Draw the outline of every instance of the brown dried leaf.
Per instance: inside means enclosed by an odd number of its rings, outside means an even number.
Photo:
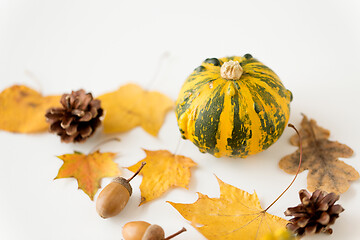
[[[300,133],[302,137],[303,147],[303,157],[300,171],[309,170],[308,177],[307,175],[308,189],[313,192],[318,189],[339,194],[347,191],[350,186],[350,182],[359,179],[359,173],[354,168],[337,159],[341,157],[347,158],[353,156],[353,150],[346,145],[336,142],[328,140],[330,133],[329,131],[317,125],[315,120],[310,120],[304,115],[301,125]],[[289,174],[296,174],[299,162],[299,149],[297,151],[282,158],[279,163],[279,167]],[[295,146],[299,145],[298,135],[293,135],[290,140],[290,143]]]

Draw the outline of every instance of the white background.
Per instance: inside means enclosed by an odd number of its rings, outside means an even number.
[[[46,94],[60,94],[81,88],[91,91],[95,96],[111,91],[130,81],[146,86],[152,81],[161,54],[166,51],[171,53],[155,81],[150,84],[149,90],[159,90],[175,100],[183,82],[193,69],[206,58],[250,53],[275,71],[295,97],[291,105],[291,122],[298,126],[304,113],[317,120],[320,125],[331,130],[331,139],[347,144],[355,150],[354,156],[344,161],[360,170],[359,154],[360,148],[360,102],[359,98],[360,80],[360,5],[359,1],[185,1],[89,1],[60,1],[0,0],[0,91],[16,83],[25,84]],[[100,219],[95,210],[95,205],[83,191],[77,189],[76,179],[53,180],[62,164],[56,156],[77,150],[87,152],[96,144],[109,137],[98,131],[95,136],[83,145],[61,144],[57,136],[46,133],[42,134],[24,135],[0,131],[0,240],[27,239],[65,239],[110,240],[121,239],[121,228],[127,221],[144,220],[161,225],[169,235],[184,226],[189,230],[175,239],[205,239],[180,214],[165,201],[192,203],[197,199],[196,191],[207,194],[211,197],[218,197],[219,189],[214,174],[226,182],[252,193],[256,189],[264,208],[271,203],[293,178],[278,168],[278,160],[297,149],[287,142],[293,131],[287,128],[280,140],[266,151],[246,159],[217,159],[207,154],[201,154],[190,141],[181,141],[178,153],[190,157],[199,164],[192,172],[192,178],[188,190],[178,188],[170,191],[161,198],[139,207],[141,176],[133,180],[134,193],[125,210],[119,216],[106,220]],[[121,167],[127,167],[142,159],[145,155],[141,148],[154,150],[165,149],[174,152],[180,139],[175,117],[172,111],[167,117],[157,139],[138,128],[117,136],[121,138],[121,142],[110,143],[102,147],[101,151],[111,151],[119,153],[116,161]],[[360,239],[360,183],[356,180],[339,201],[345,209],[334,226],[333,236],[316,236],[307,239]],[[285,208],[298,204],[298,191],[306,186],[307,171],[300,174],[292,188],[268,212],[282,217]],[[25,70],[35,74],[38,81],[34,81],[26,75]],[[127,178],[131,173],[124,168],[123,173]],[[112,179],[108,178],[102,181],[103,187]]]

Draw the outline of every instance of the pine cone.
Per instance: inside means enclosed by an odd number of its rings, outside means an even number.
[[[311,195],[305,189],[301,189],[299,193],[300,198],[301,202],[298,206],[289,208],[283,213],[287,216],[294,216],[287,225],[288,230],[289,230],[301,237],[307,235],[309,235],[322,232],[330,234],[334,231],[328,226],[332,225],[339,216],[340,213],[345,210],[338,204],[334,205],[335,201],[339,200],[339,195],[332,193],[327,194],[325,191],[317,190]]]
[[[51,108],[47,110],[45,116],[50,125],[49,132],[55,133],[61,137],[61,141],[66,143],[73,142],[83,142],[92,135],[97,127],[101,125],[100,117],[102,116],[103,110],[100,104],[100,100],[94,99],[91,93],[87,93],[82,89],[68,94],[63,94],[60,101],[63,107],[57,108]]]

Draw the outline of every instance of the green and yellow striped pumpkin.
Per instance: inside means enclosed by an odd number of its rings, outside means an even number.
[[[266,149],[280,137],[288,121],[290,112],[289,104],[292,99],[292,93],[285,88],[275,73],[269,68],[248,54],[243,57],[210,58],[204,61],[200,66],[196,68],[183,85],[176,103],[176,115],[182,138],[191,140],[201,151],[210,153],[217,157],[226,156],[245,157],[259,152]],[[232,63],[243,71],[239,79],[226,78],[220,73],[227,62]]]

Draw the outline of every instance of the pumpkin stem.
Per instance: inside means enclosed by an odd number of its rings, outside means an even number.
[[[220,71],[222,79],[223,78],[229,80],[239,80],[243,72],[243,70],[238,61],[235,61],[231,60],[227,62],[226,62],[222,65]]]

